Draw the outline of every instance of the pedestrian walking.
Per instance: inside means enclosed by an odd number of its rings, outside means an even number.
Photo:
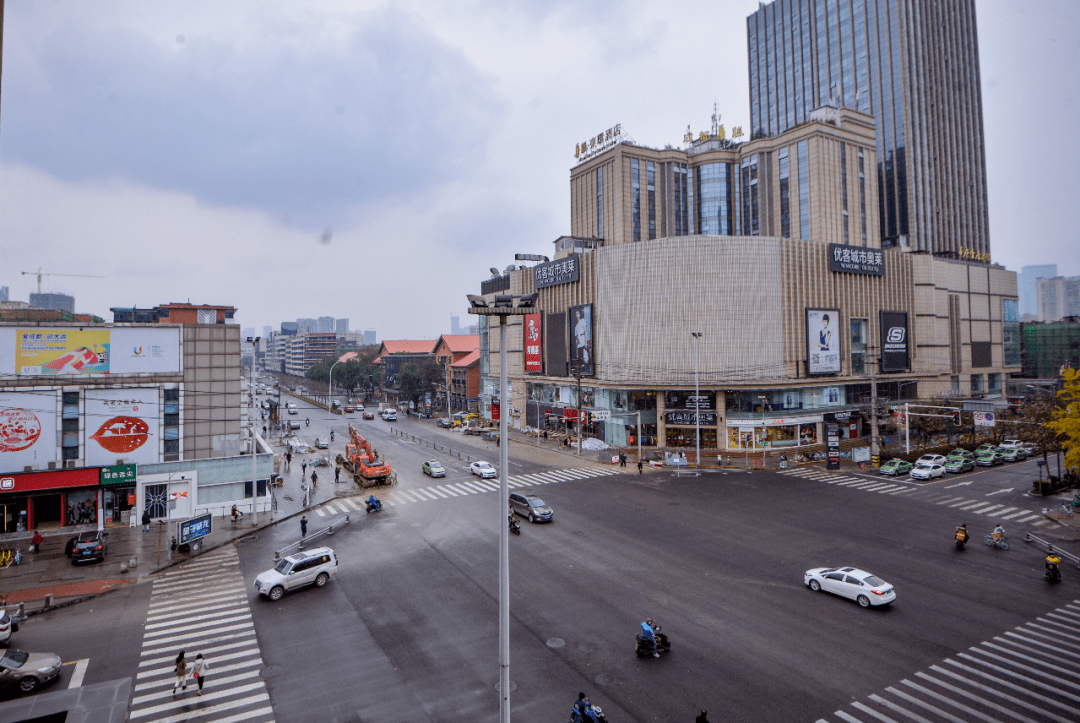
[[[335,479],[335,483],[338,483],[340,478],[340,467],[335,466],[335,471],[334,475]]]
[[[302,516],[300,522],[302,538],[306,538],[308,524],[307,521],[306,516]]]
[[[285,458],[286,462],[286,468],[289,469],[291,468],[291,459],[292,457],[291,452],[286,452]]]
[[[205,672],[210,667],[202,654],[198,654],[192,665],[192,676],[197,680],[198,686],[198,695],[202,697],[205,678]]]
[[[30,552],[40,552],[41,546],[43,543],[44,539],[39,530],[35,529],[34,535],[33,535],[30,548],[29,549]]]
[[[637,464],[637,469],[638,467],[639,474],[642,474],[643,467],[643,463],[640,459]]]
[[[306,471],[307,463],[305,459],[302,463],[302,476],[306,475]]]
[[[786,469],[786,464],[787,460],[786,455],[782,454],[780,457],[780,468],[782,469]]]
[[[311,477],[311,479],[313,487],[317,487],[318,483],[318,478],[317,474],[315,470],[313,470]]]
[[[176,658],[174,671],[176,679],[172,693],[175,696],[178,686],[182,690],[186,690],[186,682],[188,669],[185,657],[185,653],[182,649]]]
[[[142,524],[144,532],[149,531],[151,521],[151,517],[148,509],[144,509],[141,519]]]
[[[624,454],[620,454],[620,467],[621,467],[625,468],[626,466],[627,456]]]

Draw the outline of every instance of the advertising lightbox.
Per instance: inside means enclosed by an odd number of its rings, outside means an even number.
[[[58,461],[57,421],[58,399],[59,392],[54,390],[19,392],[0,392],[0,471],[8,472],[21,471],[27,466],[44,466],[48,463]]]
[[[87,465],[106,466],[115,464],[117,459],[123,459],[128,463],[159,463],[159,444],[160,434],[158,388],[121,388],[117,389],[86,389],[85,445]]]
[[[840,309],[822,309],[806,308],[806,328],[807,370],[809,374],[837,374],[841,372],[840,325]]]
[[[525,337],[524,343],[525,355],[525,373],[543,373],[542,354],[543,343],[542,336],[542,313],[524,315]]]
[[[180,328],[111,327],[97,328],[56,328],[14,328],[0,329],[0,373],[23,376],[88,375],[140,373],[177,373],[181,371]]]
[[[880,325],[882,356],[881,368],[882,372],[901,372],[910,370],[910,345],[908,319],[907,312],[881,310],[880,315]]]
[[[590,304],[571,307],[569,311],[570,319],[571,343],[571,373],[583,376],[592,376],[594,372],[593,315],[593,306]]]

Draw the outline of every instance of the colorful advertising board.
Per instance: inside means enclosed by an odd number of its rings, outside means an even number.
[[[880,325],[882,356],[881,368],[882,372],[901,372],[910,370],[910,350],[908,316],[907,312],[881,310],[880,315]]]
[[[524,342],[525,356],[525,373],[542,373],[543,369],[542,356],[542,317],[540,313],[525,315],[524,320],[525,338]]]
[[[155,463],[159,461],[159,442],[160,436],[158,388],[120,388],[116,389],[87,389],[85,393],[85,439],[86,463],[90,466],[114,465],[117,459],[124,459],[126,463]]]
[[[58,461],[57,424],[58,398],[59,392],[52,390],[19,392],[0,392],[0,471],[21,471],[27,466],[41,466]]]
[[[125,327],[103,328],[18,328],[0,329],[0,373],[24,376],[83,375],[140,373],[176,373],[181,371],[180,356],[180,329],[171,327],[159,328]]]
[[[571,375],[594,376],[593,312],[593,306],[589,304],[571,307],[569,311],[571,338]]]
[[[822,309],[806,308],[806,316],[807,370],[809,374],[837,374],[841,372],[840,328],[840,309]]]

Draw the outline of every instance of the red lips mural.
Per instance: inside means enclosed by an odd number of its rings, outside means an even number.
[[[0,410],[0,452],[13,452],[25,450],[38,441],[41,433],[41,425],[35,414],[23,409],[13,408]]]
[[[119,416],[110,419],[101,426],[91,437],[107,451],[115,453],[127,453],[139,448],[147,441],[149,434],[149,427],[144,421],[138,418],[126,416]]]

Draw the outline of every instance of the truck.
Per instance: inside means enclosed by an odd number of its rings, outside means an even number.
[[[345,455],[339,454],[336,458],[336,464],[344,468],[346,472],[352,475],[354,482],[364,488],[379,486],[391,486],[397,483],[397,477],[388,463],[384,459],[380,459],[371,446],[352,424],[348,425],[350,441],[347,445]]]

